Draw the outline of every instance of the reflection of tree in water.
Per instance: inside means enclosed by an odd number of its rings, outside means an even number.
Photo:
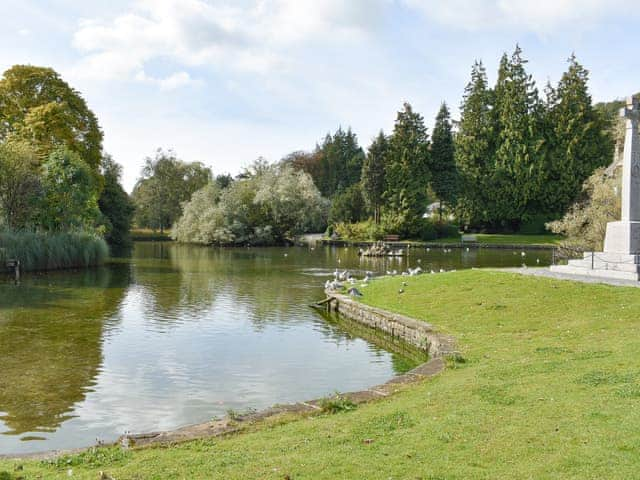
[[[90,389],[99,370],[102,359],[101,349],[103,329],[109,326],[106,322],[113,317],[122,299],[129,281],[129,265],[119,265],[111,267],[72,273],[66,272],[27,276],[19,287],[8,284],[0,284],[0,392],[0,411],[5,413],[0,418],[9,430],[7,434],[21,434],[26,432],[53,431],[72,415],[73,405],[84,400],[86,392]]]

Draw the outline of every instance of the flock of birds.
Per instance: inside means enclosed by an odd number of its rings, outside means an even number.
[[[349,270],[342,270],[336,269],[333,274],[334,279],[325,281],[325,290],[334,291],[341,291],[347,284],[351,286],[348,289],[348,294],[355,297],[359,297],[363,296],[362,292],[356,287],[365,288],[374,277],[374,273],[366,270],[365,275],[362,279],[356,279]],[[419,275],[427,272],[419,266],[414,268],[408,267],[407,270],[400,273],[401,276],[411,277]],[[398,270],[386,270],[386,276],[398,276]],[[439,271],[431,270],[428,272],[432,274],[439,273],[445,273],[446,269],[440,268]],[[400,288],[398,292],[400,294],[404,293],[404,289]],[[402,282],[402,287],[406,287],[408,282]],[[455,269],[449,271],[454,272]]]
[[[348,294],[355,297],[359,297],[363,296],[361,291],[356,287],[365,288],[374,277],[374,273],[370,271],[366,271],[364,277],[360,279],[355,278],[349,270],[339,270],[337,267],[333,274],[333,279],[325,282],[325,290],[334,291],[341,291],[345,286],[349,285]],[[445,273],[448,271],[442,268],[436,271],[432,269],[427,271],[422,269],[420,265],[414,268],[409,267],[400,273],[396,270],[387,270],[385,275],[393,277],[398,275],[411,277],[426,273],[434,274],[439,273]],[[451,253],[453,249],[444,248],[442,253]],[[527,255],[525,251],[521,251],[520,255],[523,259]],[[404,288],[400,288],[397,293],[401,294],[404,293]],[[521,268],[527,268],[527,264],[523,263]],[[402,281],[402,287],[406,287],[407,283]],[[536,263],[540,264],[540,259],[536,258]],[[425,251],[429,252],[431,248],[427,247]],[[421,259],[417,259],[417,263],[421,263]],[[338,264],[342,263],[338,257]],[[512,253],[517,256],[517,251]],[[456,271],[452,268],[451,273]],[[470,249],[466,247],[467,253]]]

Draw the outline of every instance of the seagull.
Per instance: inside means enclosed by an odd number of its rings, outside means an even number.
[[[404,290],[403,289],[399,289],[398,293],[400,294],[404,293]]]
[[[536,263],[539,264],[540,263],[540,259],[538,259],[540,258],[536,259]]]
[[[407,282],[402,282],[402,286],[404,287],[408,286]]]
[[[526,254],[523,250],[521,253],[522,258],[523,257],[527,256],[526,255]]]
[[[349,295],[353,297],[362,297],[363,295],[357,288],[353,287],[348,290]]]

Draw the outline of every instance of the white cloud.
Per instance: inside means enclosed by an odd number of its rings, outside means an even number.
[[[108,21],[99,19],[83,20],[74,36],[73,45],[84,55],[76,70],[77,75],[96,76],[103,78],[130,78],[144,69],[146,64],[155,59],[166,59],[185,66],[211,66],[255,73],[266,73],[276,68],[286,69],[288,48],[296,47],[307,38],[324,38],[328,41],[360,36],[379,21],[382,6],[389,0],[354,0],[346,3],[341,0],[258,0],[239,2],[220,1],[209,3],[203,0],[138,0],[128,11]]]
[[[135,80],[145,83],[157,85],[162,90],[173,90],[184,86],[201,84],[201,81],[193,79],[188,72],[183,71],[177,72],[165,77],[155,77],[147,75],[144,70],[138,71],[135,76]]]
[[[406,6],[420,10],[425,16],[446,26],[474,31],[504,29],[520,29],[544,35],[562,28],[571,30],[588,27],[605,17],[637,13],[637,5],[635,0],[450,0],[444,1],[422,0],[403,0]]]

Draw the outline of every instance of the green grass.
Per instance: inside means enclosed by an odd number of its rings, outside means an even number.
[[[493,271],[474,270],[407,278],[378,279],[365,288],[363,302],[423,319],[456,336],[460,352],[458,359],[447,362],[447,370],[437,377],[408,387],[388,399],[360,406],[354,410],[289,421],[273,421],[248,432],[221,439],[196,441],[169,448],[151,448],[119,454],[105,453],[70,457],[61,463],[0,461],[0,478],[15,479],[66,478],[71,467],[75,478],[96,480],[101,469],[116,479],[343,479],[510,479],[514,478],[621,479],[637,478],[640,464],[640,289],[574,283]],[[403,294],[398,293],[401,281],[407,281]]]
[[[562,236],[553,234],[525,235],[526,234],[474,234],[477,238],[478,242],[483,244],[506,245],[559,245],[563,238]],[[434,242],[453,243],[459,243],[461,238],[457,237],[455,238],[444,238]]]
[[[7,259],[16,259],[20,260],[22,270],[26,271],[41,270],[52,270],[70,268],[79,268],[103,264],[110,252],[104,239],[95,235],[83,232],[54,233],[18,232],[0,232],[0,272],[3,268]]]
[[[156,231],[149,229],[135,228],[130,231],[131,239],[134,241],[171,241],[170,232],[164,232]]]

